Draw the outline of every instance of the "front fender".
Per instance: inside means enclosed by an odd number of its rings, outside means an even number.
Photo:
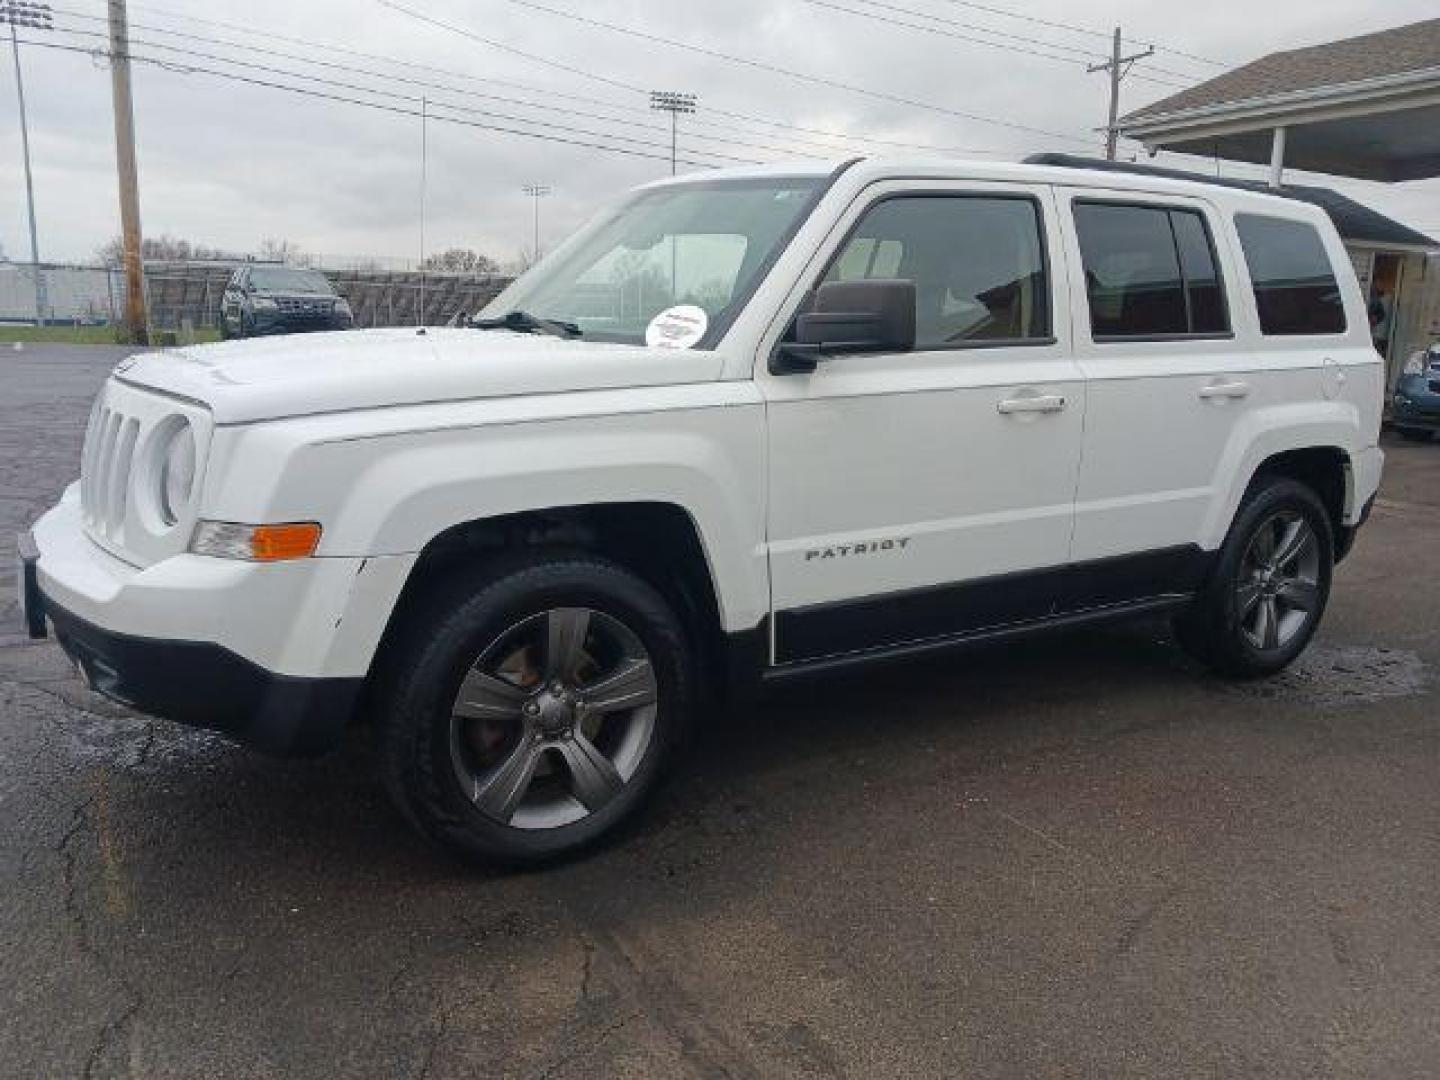
[[[213,516],[242,521],[319,520],[324,528],[319,555],[369,558],[414,555],[447,529],[475,520],[529,511],[623,502],[668,503],[681,508],[695,524],[712,574],[723,627],[728,631],[754,627],[766,614],[769,593],[764,554],[764,413],[749,384],[730,383],[702,389],[664,388],[644,391],[649,410],[636,409],[637,390],[575,396],[583,401],[498,401],[386,411],[386,416],[312,418],[260,426],[225,450],[226,468],[216,480]],[[665,407],[669,398],[687,407]]]

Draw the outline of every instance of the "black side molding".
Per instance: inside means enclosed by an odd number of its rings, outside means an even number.
[[[931,641],[950,641],[1003,628],[1037,624],[1138,603],[1184,600],[1199,590],[1214,556],[1195,545],[1187,545],[1123,556],[808,606],[776,613],[776,662],[810,661],[878,649],[909,647]]]

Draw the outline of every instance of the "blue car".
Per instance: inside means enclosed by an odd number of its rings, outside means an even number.
[[[1440,343],[1435,343],[1423,352],[1418,352],[1408,360],[1396,385],[1392,400],[1391,421],[1396,431],[1406,439],[1427,440],[1440,429]]]

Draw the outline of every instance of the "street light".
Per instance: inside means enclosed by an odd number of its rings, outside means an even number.
[[[697,107],[697,95],[670,91],[652,91],[650,95],[651,110],[667,112],[671,115],[672,133],[671,159],[672,176],[677,170],[678,115],[683,114],[693,114]]]
[[[40,267],[28,135],[28,127],[22,74],[18,49],[17,26],[32,30],[53,31],[53,16],[50,4],[31,2],[27,0],[0,0],[0,24],[9,24],[17,89],[28,212],[37,326],[43,325],[46,301],[43,277]]]
[[[538,262],[540,258],[540,199],[552,194],[552,187],[545,185],[532,183],[523,186],[522,191],[533,200],[534,209],[533,226],[533,262]]]

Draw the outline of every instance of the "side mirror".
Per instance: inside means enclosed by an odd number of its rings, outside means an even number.
[[[911,280],[867,280],[854,282],[827,282],[820,286],[809,309],[798,315],[790,338],[781,343],[770,365],[772,373],[781,374],[813,371],[821,358],[830,355],[876,352],[904,352],[914,349],[916,337],[916,286]]]

